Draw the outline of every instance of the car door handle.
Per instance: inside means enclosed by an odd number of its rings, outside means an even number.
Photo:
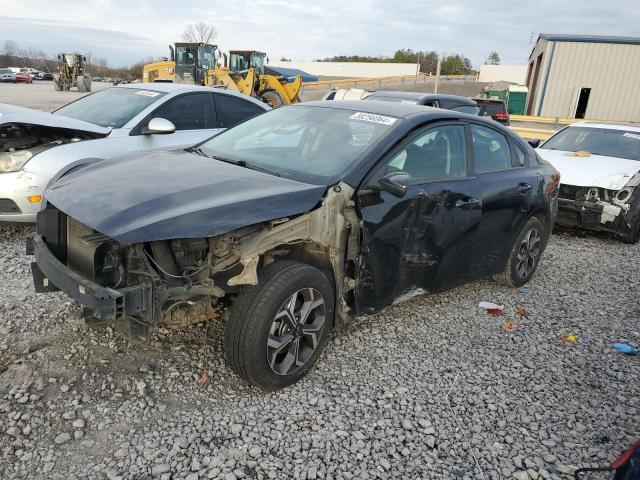
[[[524,183],[519,183],[517,189],[518,192],[524,194],[529,192],[532,188],[532,187],[530,184],[526,183],[522,182]]]
[[[465,210],[470,210],[474,208],[478,207],[482,204],[479,199],[472,197],[466,197],[456,201],[455,206],[457,208]]]

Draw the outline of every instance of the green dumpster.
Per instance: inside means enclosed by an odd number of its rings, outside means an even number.
[[[524,115],[528,92],[527,87],[515,85],[512,85],[507,92],[506,98],[507,106],[509,114]]]

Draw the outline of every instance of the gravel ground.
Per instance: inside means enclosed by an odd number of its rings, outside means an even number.
[[[0,84],[0,103],[10,104],[47,111],[51,111],[84,96],[88,94],[74,90],[63,92],[54,91],[53,81],[36,81],[31,84],[18,84],[4,83]],[[92,91],[98,91],[113,85],[109,83],[99,82],[92,82]]]
[[[26,229],[0,228],[0,479],[90,479],[314,478],[565,479],[574,465],[607,464],[640,433],[639,357],[626,356],[611,349],[614,341],[640,342],[640,277],[636,271],[640,245],[628,246],[602,235],[565,233],[553,236],[538,272],[526,289],[507,289],[485,280],[438,295],[417,297],[360,320],[351,330],[334,336],[316,369],[300,383],[279,393],[263,394],[245,385],[223,365],[219,323],[176,331],[160,330],[149,343],[131,344],[111,329],[89,330],[82,322],[79,309],[62,294],[35,295],[30,281],[29,258],[24,253]],[[506,316],[494,318],[476,307],[482,299],[505,304]],[[574,334],[577,342],[564,345],[561,337]],[[526,318],[515,315],[516,307],[526,308]],[[209,384],[200,385],[202,372],[208,372]],[[516,327],[502,328],[510,318]]]

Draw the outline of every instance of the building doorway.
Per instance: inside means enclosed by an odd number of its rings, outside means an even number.
[[[531,80],[531,64],[529,70],[529,81],[532,82],[528,85],[529,89],[529,102],[527,106],[526,114],[531,116],[537,99],[537,92],[539,76],[542,64],[543,57],[543,53],[541,53],[535,62],[535,66],[533,70],[533,77]]]
[[[576,108],[575,113],[575,118],[580,119],[584,119],[586,112],[591,90],[591,88],[581,88],[579,94]]]

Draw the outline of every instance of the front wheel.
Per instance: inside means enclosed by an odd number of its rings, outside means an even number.
[[[518,287],[523,285],[530,280],[537,268],[542,252],[547,241],[546,237],[548,234],[542,222],[537,217],[532,217],[527,222],[517,237],[513,247],[505,270],[502,272],[493,276],[493,280],[499,283],[507,286]]]
[[[640,214],[631,224],[630,231],[626,234],[622,236],[622,242],[629,244],[636,244],[640,242]]]
[[[333,324],[334,308],[334,296],[332,284],[320,270],[308,265],[292,261],[279,261],[269,265],[260,272],[258,284],[246,288],[239,294],[225,328],[224,350],[226,363],[240,376],[252,384],[266,390],[274,390],[288,386],[299,380],[314,366],[326,344]]]
[[[270,89],[266,90],[260,94],[260,98],[271,107],[275,109],[282,106],[286,103],[283,97],[275,90]]]

